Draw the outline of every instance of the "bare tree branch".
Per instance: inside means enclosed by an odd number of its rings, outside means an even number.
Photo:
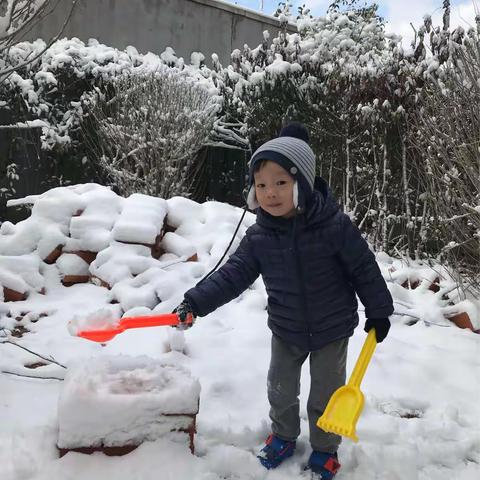
[[[65,369],[66,369],[66,366],[58,362],[50,356],[51,357],[46,357],[31,350],[23,346],[9,340],[4,341],[0,343],[9,344],[15,346],[28,352],[48,362],[53,363]]]
[[[1,370],[0,373],[16,376],[28,378],[31,378],[45,380],[50,380],[48,379],[63,381],[64,379],[56,377],[43,376],[39,376],[22,374],[5,370]]]

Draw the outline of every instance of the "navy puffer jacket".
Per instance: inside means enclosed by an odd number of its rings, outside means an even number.
[[[257,211],[257,223],[248,229],[237,250],[220,269],[195,287],[186,292],[185,297],[199,316],[204,316],[238,296],[254,282],[258,275],[262,275],[268,296],[268,324],[271,330],[282,339],[309,351],[316,350],[335,340],[351,336],[358,322],[356,293],[363,304],[367,318],[385,318],[393,313],[393,302],[373,254],[357,228],[345,214],[341,212],[324,180],[317,177],[314,192],[310,199],[305,213],[289,219],[271,216],[260,208]]]

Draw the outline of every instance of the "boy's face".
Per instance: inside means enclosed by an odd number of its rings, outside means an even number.
[[[272,161],[266,161],[254,175],[255,189],[257,200],[261,208],[273,216],[277,216],[289,218],[295,215],[295,207],[293,201],[293,193],[294,179],[283,167]]]

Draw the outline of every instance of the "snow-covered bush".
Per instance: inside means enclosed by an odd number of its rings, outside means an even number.
[[[144,75],[127,75],[116,80],[110,90],[113,98],[100,100],[91,111],[94,129],[97,133],[96,143],[91,142],[93,151],[98,156],[101,166],[124,196],[137,192],[169,198],[175,195],[188,195],[194,178],[193,167],[197,153],[207,142],[210,135],[219,105],[217,101],[204,88],[165,67],[159,71]],[[91,130],[88,128],[86,137],[88,141]]]
[[[398,36],[387,37],[382,21],[375,13],[375,8],[362,8],[343,11],[335,3],[325,17],[312,18],[306,10],[301,10],[297,23],[298,34],[287,34],[285,21],[279,35],[271,40],[266,31],[263,43],[253,50],[247,46],[232,53],[232,64],[222,71],[225,88],[227,114],[244,122],[250,139],[254,147],[277,134],[284,121],[293,119],[307,123],[311,133],[311,145],[318,158],[319,173],[329,181],[346,208],[362,226],[373,233],[372,238],[375,244],[387,250],[391,247],[396,218],[390,216],[393,212],[389,195],[398,201],[403,194],[390,188],[391,184],[402,184],[401,169],[395,167],[400,149],[397,132],[404,121],[404,104],[416,101],[406,95],[405,80],[399,76],[403,53]]]
[[[128,47],[123,51],[103,45],[92,39],[86,44],[77,38],[59,40],[55,43],[34,62],[24,66],[6,80],[5,84],[0,86],[1,108],[12,111],[14,119],[21,121],[38,119],[43,120],[41,142],[44,150],[67,149],[78,145],[79,126],[85,113],[85,105],[90,101],[91,91],[113,83],[116,78],[124,73],[143,74],[169,66],[182,76],[191,78],[204,87],[212,95],[217,95],[217,89],[204,66],[193,55],[194,65],[185,65],[182,59],[177,58],[173,50],[169,48],[159,56],[149,53],[142,56],[134,47]],[[2,54],[1,61],[12,66],[22,65],[26,58],[37,56],[46,46],[44,41],[38,40],[32,43],[28,42],[19,43]]]
[[[0,53],[0,64],[13,68],[15,72],[10,74],[0,86],[0,111],[5,125],[0,125],[1,130],[8,132],[11,143],[28,143],[39,146],[35,161],[42,164],[44,175],[40,186],[43,190],[60,185],[103,179],[96,158],[89,160],[81,126],[97,90],[101,95],[111,89],[116,78],[124,74],[143,75],[168,67],[172,73],[201,87],[220,103],[219,88],[220,79],[215,79],[211,71],[204,66],[202,54],[192,54],[192,64],[186,64],[182,58],[177,58],[172,48],[168,48],[159,56],[149,53],[140,55],[134,47],[128,47],[122,51],[100,44],[96,39],[85,43],[76,38],[59,40],[46,50],[47,44],[41,40],[19,43]],[[14,186],[6,182],[4,176],[0,174],[0,186],[3,190],[2,197],[12,196]],[[219,128],[216,138],[220,141],[230,134],[226,128]],[[17,169],[16,174],[23,176],[23,169]]]
[[[13,46],[21,41],[32,27],[34,25],[39,22],[50,13],[58,5],[58,1],[46,0],[2,0],[0,3],[0,57]],[[36,57],[31,56],[26,58],[19,64],[12,65],[0,58],[0,82],[4,80],[19,67],[36,60]],[[69,18],[78,0],[72,0],[70,10],[67,16]],[[44,51],[49,46],[46,45]]]
[[[311,144],[318,158],[318,173],[327,179],[348,212],[368,235],[375,247],[394,254],[401,252],[411,257],[422,256],[427,249],[429,255],[436,256],[450,240],[440,230],[439,243],[431,242],[425,231],[425,220],[432,218],[433,211],[424,210],[424,171],[419,167],[414,116],[423,116],[422,99],[461,59],[465,40],[479,35],[473,29],[466,35],[460,28],[450,32],[448,21],[449,2],[444,2],[445,11],[443,28],[433,26],[430,17],[426,16],[413,45],[413,53],[406,55],[397,35],[386,35],[382,19],[377,15],[375,5],[358,7],[355,0],[339,0],[332,4],[325,17],[313,18],[302,8],[297,19],[298,34],[288,34],[285,27],[273,40],[266,31],[263,43],[252,49],[247,46],[233,52],[231,65],[222,70],[227,114],[243,123],[254,147],[276,135],[284,122],[293,119],[306,123],[311,132]]]
[[[480,36],[471,34],[455,57],[456,61],[444,72],[442,79],[431,85],[422,97],[422,108],[414,117],[416,132],[418,172],[425,193],[423,198],[427,215],[422,216],[423,235],[428,236],[430,246],[434,241],[439,243],[442,255],[459,271],[463,271],[465,280],[464,288],[480,293],[480,133],[478,129],[480,122],[480,87],[478,83],[480,76]]]

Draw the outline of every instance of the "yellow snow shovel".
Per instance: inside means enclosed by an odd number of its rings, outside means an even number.
[[[360,389],[360,385],[377,344],[375,333],[375,329],[372,328],[368,334],[347,385],[345,385],[336,390],[330,399],[324,412],[317,422],[317,426],[325,431],[351,438],[354,442],[358,442],[358,438],[355,431],[357,421],[363,409],[364,403],[364,396]]]

